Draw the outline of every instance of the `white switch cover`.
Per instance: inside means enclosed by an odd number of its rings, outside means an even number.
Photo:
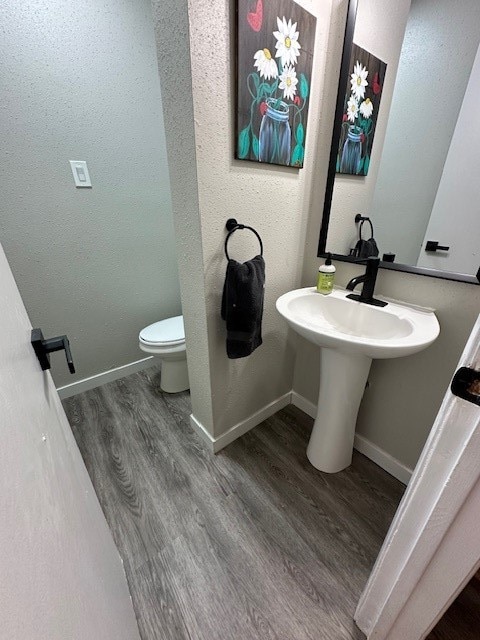
[[[86,161],[75,161],[71,160],[70,163],[76,187],[92,187],[87,165]]]

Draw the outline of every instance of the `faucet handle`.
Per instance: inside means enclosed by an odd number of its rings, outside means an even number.
[[[358,264],[363,265],[373,264],[374,261],[379,264],[381,259],[377,256],[369,256],[365,258],[355,258],[353,261],[354,264]]]

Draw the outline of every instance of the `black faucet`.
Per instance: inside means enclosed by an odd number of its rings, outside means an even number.
[[[363,287],[360,294],[350,294],[346,296],[347,298],[375,306],[384,307],[388,303],[374,298],[373,295],[380,262],[379,257],[370,257],[365,260],[357,261],[361,264],[366,264],[366,271],[364,275],[355,277],[350,280],[346,287],[347,290],[353,291],[358,284],[363,283]]]

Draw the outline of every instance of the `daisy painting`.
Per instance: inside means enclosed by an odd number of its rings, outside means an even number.
[[[237,0],[237,68],[236,155],[237,159],[302,168],[304,162],[307,121],[309,103],[316,18],[292,0]]]
[[[375,130],[387,65],[372,54],[353,43],[348,82],[346,89],[342,126],[336,169],[337,173],[366,176],[369,169]]]

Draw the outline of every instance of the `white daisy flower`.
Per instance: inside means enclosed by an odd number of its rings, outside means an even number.
[[[291,66],[285,66],[282,73],[279,77],[280,81],[279,85],[279,89],[283,91],[283,98],[293,100],[296,94],[298,81],[297,76],[295,69]]]
[[[354,123],[356,118],[357,117],[359,108],[358,103],[354,95],[351,95],[351,96],[347,103],[347,117],[350,122]]]
[[[265,49],[258,50],[254,55],[255,62],[254,65],[257,69],[261,77],[265,78],[267,80],[277,78],[278,74],[278,69],[276,61],[272,58],[272,54],[268,48],[263,48]]]
[[[352,92],[357,100],[364,98],[365,94],[365,88],[368,84],[367,80],[368,72],[366,68],[361,63],[357,61],[354,67],[354,71],[351,75],[350,83]]]
[[[370,118],[373,112],[373,104],[369,97],[366,100],[361,103],[359,109],[361,114],[366,118]]]
[[[283,66],[291,65],[295,65],[300,52],[301,46],[298,41],[299,32],[296,31],[297,23],[292,23],[291,19],[288,19],[288,24],[284,16],[281,21],[278,16],[277,19],[278,31],[274,31],[273,34],[277,41],[275,46],[276,48],[276,52],[275,57],[280,57]]]

